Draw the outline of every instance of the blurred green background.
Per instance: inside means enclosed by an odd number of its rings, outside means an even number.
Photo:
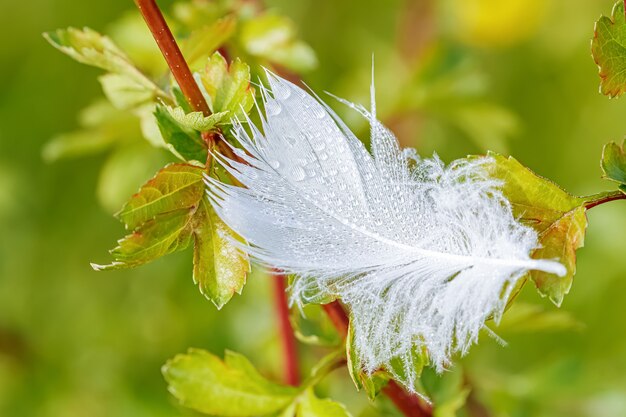
[[[130,175],[145,179],[165,161],[165,155],[137,158],[143,148],[111,158],[101,155],[45,163],[41,148],[54,135],[77,128],[77,112],[102,93],[95,78],[100,71],[77,64],[48,46],[40,33],[69,25],[107,31],[111,22],[134,7],[131,1],[36,0],[29,2],[0,2],[0,237],[0,416],[156,416],[193,415],[177,406],[167,393],[159,368],[167,359],[193,345],[219,354],[227,348],[244,353],[268,376],[280,376],[279,355],[267,278],[254,273],[242,296],[234,298],[219,314],[192,284],[190,252],[180,253],[135,270],[104,273],[93,272],[88,262],[106,260],[106,252],[124,230],[110,214],[118,206],[115,183],[126,177],[114,165],[123,165]],[[266,4],[294,20],[301,36],[317,52],[320,66],[303,77],[317,91],[327,90],[354,101],[367,102],[372,53],[375,57],[379,114],[404,143],[427,155],[435,150],[446,160],[492,149],[512,154],[524,164],[575,194],[588,194],[613,188],[600,178],[599,159],[603,143],[622,138],[626,129],[626,101],[609,100],[598,93],[597,69],[589,54],[594,20],[610,12],[613,0],[494,0],[392,1],[274,0]],[[618,202],[591,210],[585,248],[579,251],[578,271],[572,288],[552,326],[531,318],[524,326],[506,325],[497,333],[509,343],[504,348],[486,336],[460,363],[474,387],[476,400],[490,407],[492,416],[626,416],[626,256],[626,206]],[[344,400],[354,415],[374,412],[341,371],[327,393]],[[527,284],[520,302],[556,311]],[[363,133],[363,121],[339,108],[353,128]],[[109,171],[108,184],[100,178]]]

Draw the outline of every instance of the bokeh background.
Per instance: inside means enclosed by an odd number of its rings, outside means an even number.
[[[281,369],[268,279],[261,273],[253,274],[241,297],[236,297],[219,314],[192,284],[190,252],[179,253],[135,270],[96,274],[88,262],[107,260],[107,251],[124,230],[111,215],[121,201],[166,160],[165,154],[149,153],[139,144],[134,148],[49,163],[41,152],[49,138],[77,127],[77,112],[101,93],[95,69],[79,65],[52,49],[40,33],[60,27],[86,25],[101,31],[113,30],[110,23],[134,8],[131,1],[32,0],[0,2],[0,315],[0,416],[153,416],[194,415],[177,407],[167,391],[159,369],[166,359],[195,345],[220,355],[227,348],[247,354],[265,375],[277,377]],[[626,101],[608,99],[599,94],[597,69],[589,54],[594,21],[611,10],[613,0],[441,0],[397,1],[271,0],[266,4],[294,20],[301,36],[317,53],[319,65],[303,77],[315,90],[327,90],[354,101],[367,102],[372,53],[375,57],[379,115],[398,135],[403,144],[428,155],[436,150],[446,161],[491,149],[511,154],[526,165],[575,194],[589,194],[614,187],[600,178],[599,158],[603,143],[621,139],[626,131]],[[578,270],[572,290],[559,311],[527,284],[520,299],[520,307],[497,333],[509,343],[505,348],[486,336],[459,364],[474,388],[474,396],[497,416],[625,416],[626,408],[626,205],[618,201],[591,210],[585,247],[579,251]],[[375,411],[353,388],[342,370],[327,388],[328,393],[345,401],[354,415],[391,415],[394,411]],[[356,131],[364,133],[363,121],[339,108]],[[308,352],[304,367],[316,356]]]

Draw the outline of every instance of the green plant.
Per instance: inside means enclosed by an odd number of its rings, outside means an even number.
[[[100,150],[115,144],[122,150],[137,148],[150,153],[138,137],[143,136],[155,148],[164,148],[181,161],[166,165],[127,202],[117,215],[130,233],[111,251],[114,261],[97,269],[131,268],[194,245],[194,279],[203,294],[219,308],[242,290],[250,267],[248,259],[236,250],[228,236],[232,234],[204,198],[203,174],[231,183],[233,179],[212,159],[213,152],[237,157],[226,143],[232,140],[232,117],[244,117],[253,106],[255,90],[250,81],[252,75],[263,77],[260,62],[282,73],[308,70],[317,63],[310,47],[295,38],[293,27],[285,18],[258,10],[255,5],[240,5],[192,3],[183,6],[174,27],[184,40],[182,47],[188,61],[184,60],[153,1],[136,1],[167,60],[173,79],[163,67],[161,73],[152,73],[138,67],[111,40],[88,29],[69,29],[47,34],[48,40],[56,47],[81,62],[101,68],[108,72],[99,79],[109,103],[100,102],[90,107],[83,118],[85,131],[58,137],[43,152],[49,158]],[[172,393],[185,405],[212,415],[237,416],[282,413],[286,415],[343,415],[348,413],[337,403],[315,397],[313,387],[327,373],[347,362],[357,388],[363,388],[373,399],[382,389],[406,415],[430,415],[433,411],[422,400],[403,391],[384,369],[372,375],[363,373],[353,357],[346,313],[337,301],[323,305],[342,336],[347,336],[348,358],[335,351],[322,360],[303,384],[299,384],[292,332],[285,297],[278,297],[283,313],[282,332],[288,383],[298,388],[274,384],[260,376],[243,356],[228,352],[223,362],[208,352],[193,350],[172,360],[163,368]],[[489,174],[504,181],[503,190],[517,218],[537,231],[542,247],[533,252],[532,257],[557,259],[568,269],[565,278],[534,271],[525,278],[533,281],[540,293],[559,305],[570,288],[576,268],[576,250],[582,246],[587,222],[585,211],[612,200],[625,199],[626,159],[622,145],[608,144],[603,153],[602,166],[605,177],[619,184],[618,190],[577,198],[519,164],[516,160],[494,154]],[[614,96],[622,93],[624,81],[620,79],[621,33],[625,26],[622,2],[617,4],[613,20],[600,19],[594,41],[594,56],[601,69],[603,93]],[[461,407],[469,392],[457,381],[453,395],[442,398],[437,388],[424,386],[424,392],[435,400],[435,411]],[[418,371],[429,361],[423,352],[416,352]],[[278,274],[276,279],[278,292],[284,295],[285,279]],[[197,71],[199,83],[206,91],[201,91],[187,66]],[[109,194],[103,193],[103,202],[113,204]],[[302,323],[296,321],[298,333]]]

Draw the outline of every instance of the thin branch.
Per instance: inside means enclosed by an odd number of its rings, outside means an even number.
[[[406,417],[432,417],[432,407],[424,402],[422,399],[415,395],[407,392],[397,383],[393,380],[390,380],[386,386],[384,387],[382,391],[395,405]]]
[[[197,85],[189,68],[155,0],[134,0],[162,53],[173,75],[187,100],[192,108],[196,111],[201,111],[206,117],[211,114],[210,110],[200,90]]]
[[[279,272],[275,270],[273,274],[275,304],[283,353],[284,365],[283,369],[285,374],[284,377],[286,383],[293,386],[298,386],[300,383],[300,379],[298,367],[298,358],[296,340],[294,336],[294,332],[289,317],[289,309],[286,291],[287,277]]]
[[[322,306],[333,324],[342,337],[345,338],[347,335],[349,323],[349,319],[346,313],[341,304],[337,300]]]
[[[601,193],[592,197],[588,197],[585,203],[585,208],[588,210],[599,205],[612,201],[626,199],[626,195],[621,191],[611,192]]]

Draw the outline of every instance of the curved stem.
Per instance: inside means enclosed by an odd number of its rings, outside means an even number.
[[[592,196],[586,197],[584,205],[586,210],[588,210],[599,205],[612,201],[626,199],[626,195],[621,191],[615,191],[613,192],[606,192],[597,194]]]
[[[289,309],[286,291],[287,277],[279,272],[275,270],[273,274],[275,303],[280,335],[283,350],[284,368],[283,366],[285,383],[294,386],[299,385],[300,381],[298,366],[298,358],[296,340],[294,336],[294,332],[289,317]]]

